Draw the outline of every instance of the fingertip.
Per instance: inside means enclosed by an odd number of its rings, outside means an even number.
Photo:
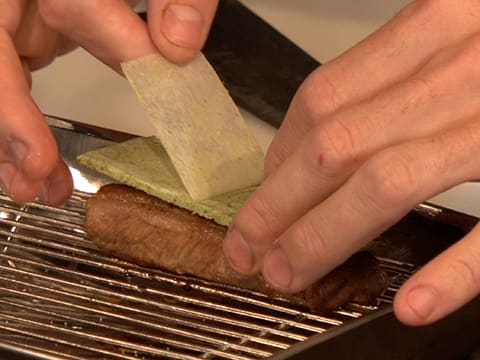
[[[162,32],[169,42],[176,46],[191,49],[198,49],[202,46],[205,21],[203,16],[195,7],[182,4],[170,4],[163,12],[161,27]]]
[[[281,247],[276,247],[269,251],[265,256],[262,273],[266,281],[273,287],[279,291],[284,292],[291,292],[297,289],[292,289],[293,274],[291,265],[287,256]]]
[[[176,63],[186,63],[193,59],[200,50],[204,41],[203,36],[204,18],[194,7],[180,4],[170,4],[162,11],[160,19],[155,18],[149,22],[149,27],[151,31],[152,40],[159,49],[162,54],[169,60]]]
[[[64,202],[71,193],[73,185],[68,168],[59,157],[56,143],[48,128],[43,132],[40,130],[45,130],[42,126],[34,131],[34,134],[27,139],[14,136],[7,139],[7,151],[8,160],[4,162],[0,168],[0,176],[3,190],[13,200],[19,203],[25,203],[33,200],[40,196],[48,197],[49,201],[52,205],[57,205]],[[46,183],[52,184],[46,187]],[[48,192],[44,190],[50,188]]]
[[[64,160],[59,159],[57,165],[52,172],[48,177],[43,185],[43,193],[42,200],[54,206],[58,206],[64,204],[69,198],[73,190],[74,185],[72,177],[68,167],[63,161]]]
[[[0,175],[2,190],[15,202],[23,204],[37,199],[54,206],[61,205],[67,201],[73,190],[73,180],[66,164],[60,158],[54,169],[46,178],[33,179],[18,169],[13,164],[7,163],[0,164]]]
[[[59,158],[57,144],[48,126],[43,119],[28,124],[31,128],[29,132],[24,132],[17,135],[12,135],[9,140],[9,145],[11,153],[14,158],[17,168],[25,174],[25,176],[34,180],[42,180],[48,176],[57,165]]]
[[[156,46],[160,49],[161,54],[167,59],[172,62],[179,65],[186,64],[193,60],[198,54],[200,50],[194,49],[190,49],[178,47],[168,43],[164,45],[159,45],[157,42]]]
[[[406,302],[401,300],[397,294],[395,298],[393,303],[393,307],[394,313],[397,319],[402,323],[409,326],[417,326],[421,325],[421,321],[418,317],[416,313],[412,311],[412,310],[406,303]]]
[[[43,180],[54,168],[58,160],[58,150],[56,141],[45,119],[29,94],[20,93],[14,95],[13,100],[1,103],[5,105],[0,113],[0,122],[3,127],[2,143],[1,150],[8,162],[12,164],[28,178],[32,180]]]
[[[435,290],[431,287],[423,285],[418,285],[411,288],[401,288],[395,297],[393,306],[395,314],[398,320],[406,325],[413,326],[420,326],[429,324],[435,321],[434,315],[438,296]]]
[[[24,204],[31,201],[35,199],[41,191],[41,187],[42,185],[41,181],[32,181],[28,179],[19,171],[15,169],[13,170],[14,174],[11,178],[11,183],[4,189],[8,196],[14,201],[21,204]]]
[[[5,146],[4,150],[5,156],[5,160],[0,163],[0,182],[2,190],[13,200],[19,203],[25,203],[34,199],[39,193],[41,189],[41,185],[43,178],[47,173],[43,176],[44,166],[41,170],[41,173],[36,172],[32,172],[29,163],[31,159],[29,146],[22,141],[16,138],[8,138],[5,142]]]
[[[255,273],[254,266],[254,258],[252,250],[247,242],[242,235],[236,228],[232,227],[229,230],[223,244],[223,249],[231,267],[239,273],[247,275]]]
[[[182,2],[149,2],[149,12],[148,25],[153,42],[163,55],[169,60],[176,63],[186,63],[192,60],[199,52],[203,46],[206,40],[216,7],[217,1],[212,1],[201,3],[196,3],[192,1],[186,1]]]

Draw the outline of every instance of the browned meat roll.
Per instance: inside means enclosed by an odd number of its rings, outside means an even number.
[[[246,276],[236,273],[229,265],[223,253],[222,244],[227,229],[223,226],[126,185],[111,184],[103,187],[87,201],[85,227],[90,238],[99,248],[108,253],[144,266],[159,268],[182,274],[188,274],[204,279],[258,291],[273,297],[281,297],[294,303],[306,306],[315,312],[323,312],[337,308],[348,302],[355,302],[361,304],[370,304],[389,286],[389,278],[380,267],[375,257],[366,251],[359,252],[329,274],[302,292],[295,294],[279,294],[267,286],[261,276]]]

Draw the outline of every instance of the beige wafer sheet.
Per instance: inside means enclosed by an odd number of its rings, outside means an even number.
[[[160,140],[190,196],[195,200],[207,199],[222,194],[249,187],[260,183],[263,177],[264,154],[213,68],[201,54],[187,65],[174,65],[159,55],[155,54],[122,63],[123,71],[135,90],[147,114],[148,119],[156,129],[156,135]]]

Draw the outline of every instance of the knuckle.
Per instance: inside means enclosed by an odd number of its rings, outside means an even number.
[[[294,244],[297,255],[297,257],[305,260],[312,259],[315,261],[320,261],[320,259],[326,259],[329,257],[325,255],[332,252],[325,234],[321,232],[319,222],[306,221],[294,228],[291,238],[292,239],[291,244]],[[308,264],[306,264],[307,268]]]
[[[466,286],[478,286],[478,282],[480,281],[480,275],[478,269],[471,264],[478,263],[478,256],[475,263],[470,259],[466,259],[458,257],[453,259],[450,264],[451,270],[454,276],[453,286]],[[473,258],[472,254],[469,255]]]
[[[0,30],[7,32],[9,36],[13,38],[15,34],[17,26],[17,20],[20,16],[21,11],[21,7],[20,2],[16,1],[4,1],[0,3]]]
[[[103,13],[110,14],[115,14],[120,3],[116,0],[100,0],[78,1],[48,0],[38,0],[38,11],[44,22],[50,27],[56,30],[64,32],[72,31],[79,26],[85,26],[86,20],[93,19],[95,14]]]
[[[369,196],[371,201],[383,207],[385,204],[398,205],[411,202],[411,198],[416,188],[416,179],[414,175],[411,163],[404,157],[395,153],[378,156],[368,163],[363,169],[363,177],[366,188],[366,192]]]
[[[430,62],[437,65],[430,77],[432,81],[436,81],[436,86],[440,88],[443,84],[447,84],[451,87],[452,83],[469,84],[473,83],[478,84],[480,81],[480,70],[477,65],[480,61],[480,34],[474,34],[466,39],[455,47],[452,52],[440,53]]]
[[[480,34],[475,34],[454,48],[453,51],[444,51],[439,53],[432,57],[423,69],[415,76],[409,79],[407,83],[411,85],[410,90],[404,100],[411,108],[418,106],[425,98],[430,99],[438,98],[442,96],[450,96],[454,88],[461,88],[463,92],[466,86],[474,86],[477,91],[480,84],[480,69],[477,65],[480,61]]]
[[[57,28],[64,24],[64,19],[66,11],[66,7],[68,6],[68,1],[56,0],[38,0],[38,6],[39,12],[46,24],[54,28]]]
[[[335,176],[339,171],[344,169],[356,161],[358,155],[357,146],[355,140],[354,130],[345,122],[337,118],[335,121],[330,122],[324,126],[320,127],[313,135],[313,150],[312,154],[314,163],[313,169],[318,169],[322,171],[322,174],[327,175]]]
[[[264,171],[265,177],[267,177],[275,171],[281,164],[284,160],[285,156],[280,155],[281,151],[279,151],[278,146],[275,148],[270,148],[267,152],[265,159]]]
[[[271,204],[262,198],[257,196],[252,196],[245,205],[243,210],[235,217],[235,225],[247,232],[246,237],[261,247],[263,247],[270,244],[272,239],[276,234],[274,223],[278,222],[279,216],[278,212]]]
[[[300,93],[306,103],[306,107],[312,114],[317,119],[321,118],[331,113],[340,108],[345,101],[339,86],[342,82],[343,72],[330,65],[328,69],[324,68],[319,68],[310,75],[309,75],[300,89]]]

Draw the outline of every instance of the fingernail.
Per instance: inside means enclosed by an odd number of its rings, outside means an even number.
[[[224,242],[224,251],[232,267],[236,270],[242,273],[246,273],[250,272],[253,266],[253,255],[252,250],[239,231],[232,227],[228,232]]]
[[[432,313],[434,309],[436,301],[436,295],[434,291],[430,287],[420,286],[412,289],[408,294],[407,301],[412,310],[420,317],[423,319],[427,319]]]
[[[38,196],[38,199],[43,202],[48,203],[49,203],[48,192],[48,187],[46,183],[47,182],[44,182],[41,187],[41,191]]]
[[[23,161],[25,158],[27,154],[27,148],[22,142],[15,140],[13,140],[9,142],[9,150],[14,162],[18,169],[21,169]]]
[[[57,206],[63,204],[69,197],[71,195],[73,184],[66,179],[56,180],[58,181],[53,181],[50,179],[45,182],[44,187],[40,196],[40,199],[48,204]]]
[[[268,253],[265,258],[264,263],[264,275],[268,282],[277,287],[287,289],[290,285],[292,281],[292,269],[287,257],[284,252],[282,248],[278,247]]]
[[[164,12],[162,22],[162,31],[169,41],[178,46],[190,48],[199,48],[201,45],[203,33],[204,21],[203,17],[199,11],[193,7],[181,4],[172,4],[168,6]]]

